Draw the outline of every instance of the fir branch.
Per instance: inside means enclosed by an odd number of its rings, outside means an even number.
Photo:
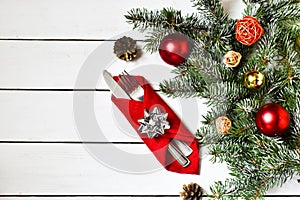
[[[246,7],[243,13],[244,16],[254,16],[258,18],[259,18],[261,17],[257,16],[257,10],[258,10],[260,6],[259,5],[261,4],[253,4],[252,2],[248,1],[244,4],[246,4]]]
[[[300,22],[299,17],[298,19],[294,19],[284,20],[280,22],[280,26],[283,27],[281,28],[288,32],[293,36],[291,37],[295,37],[295,38],[299,36],[300,34]]]
[[[300,8],[298,4],[293,4],[291,5],[287,5],[277,10],[277,12],[272,11],[274,15],[273,18],[274,19],[279,21],[291,18],[296,18],[296,19],[300,17]]]
[[[167,29],[155,28],[157,29],[153,29],[153,31],[147,35],[146,34],[145,44],[144,46],[145,50],[151,53],[152,53],[156,52],[159,48],[160,43],[164,36],[171,32],[171,31]]]
[[[219,82],[215,83],[212,83],[206,87],[208,88],[203,92],[202,97],[207,99],[208,105],[213,105],[218,107],[222,107],[226,105],[234,103],[242,97],[246,95],[247,94],[247,90],[242,86],[238,84],[230,82]]]
[[[243,99],[236,103],[235,113],[237,113],[237,116],[240,117],[252,117],[254,113],[258,110],[260,106],[260,102],[259,101],[255,99],[254,99],[247,98]]]
[[[158,28],[173,29],[176,31],[180,31],[191,30],[203,32],[203,31],[207,31],[207,27],[204,23],[201,18],[194,14],[187,15],[186,17],[182,17],[181,11],[174,10],[173,8],[165,8],[159,11],[149,11],[145,9],[136,8],[129,11],[125,16],[129,23],[134,25],[134,29],[138,28],[140,31],[144,31],[150,28]]]
[[[161,83],[160,82],[160,87],[161,91],[167,95],[169,97],[185,97],[183,98],[194,97],[199,96],[199,94],[203,89],[201,85],[199,87],[198,84],[189,79],[183,76],[179,76],[171,80],[166,80]]]
[[[235,199],[239,197],[246,199],[261,199],[268,189],[281,185],[293,176],[300,173],[300,145],[297,140],[300,134],[300,52],[294,43],[300,32],[300,11],[299,6],[300,0],[244,0],[246,7],[244,14],[258,18],[263,27],[265,32],[258,42],[250,47],[241,45],[235,38],[235,20],[229,18],[222,6],[220,0],[192,0],[193,5],[198,11],[198,15],[192,14],[182,18],[181,12],[170,8],[157,11],[140,10],[136,9],[129,12],[126,19],[142,32],[151,27],[153,32],[149,34],[146,40],[146,49],[151,52],[156,51],[161,40],[166,34],[178,31],[191,37],[195,43],[193,52],[185,63],[177,67],[172,71],[177,75],[171,80],[165,81],[160,84],[161,89],[167,96],[178,97],[202,97],[212,109],[204,117],[203,126],[197,130],[196,136],[200,143],[208,146],[213,162],[226,162],[232,177],[223,182],[216,182],[211,188],[211,192],[208,196],[214,199]],[[291,124],[286,137],[278,138],[269,138],[258,132],[255,123],[255,117],[259,108],[267,102],[281,103],[289,112],[291,117]],[[243,85],[244,79],[244,74],[252,68],[264,73],[266,81],[261,89],[247,90]],[[239,66],[233,69],[227,67],[222,63],[223,54],[229,50],[239,51],[243,57]],[[216,134],[215,120],[220,116],[226,116],[232,120],[232,126],[229,135]]]
[[[230,69],[224,66],[226,65],[222,63],[220,63],[220,59],[218,55],[210,54],[206,53],[208,52],[202,52],[194,51],[192,55],[191,54],[189,60],[184,64],[188,66],[192,66],[196,67],[197,71],[205,82],[208,85],[212,83],[224,81],[230,81],[234,79],[235,77],[231,69]]]
[[[191,0],[192,3],[193,1],[193,6],[198,10],[201,16],[202,17],[208,20],[206,21],[211,23],[208,25],[212,25],[216,23],[221,24],[227,21],[228,21],[228,13],[225,12],[221,2],[218,0],[211,1],[203,0]]]
[[[290,1],[284,0],[272,0],[270,1],[266,1],[263,3],[259,5],[261,5],[259,9],[257,11],[257,15],[261,17],[258,18],[264,18],[265,24],[264,22],[265,25],[270,22],[275,22],[290,18],[294,18],[294,17],[298,18],[300,13],[299,9],[298,0],[294,1],[295,0]]]
[[[232,178],[228,179],[225,184],[221,184],[218,182],[210,189],[213,193],[218,195],[222,199],[229,199],[233,197],[240,196],[246,199],[252,199],[256,197],[260,197],[270,188],[281,185],[298,172],[299,174],[300,162],[300,154],[295,150],[291,151],[288,147],[283,147],[280,142],[257,136],[251,137],[245,135],[241,137],[237,136],[225,136],[220,139],[221,142],[213,146],[211,153],[222,161],[226,161],[231,171]],[[233,155],[232,152],[236,152]]]
[[[296,104],[296,108],[293,112],[292,117],[293,117],[292,119],[294,122],[294,126],[292,126],[291,131],[294,136],[295,134],[295,137],[300,137],[300,102],[299,100]],[[297,140],[295,140],[296,146],[298,146],[300,149],[300,142],[299,144]],[[300,96],[298,93],[298,97],[297,95],[296,99],[300,99],[299,96]]]

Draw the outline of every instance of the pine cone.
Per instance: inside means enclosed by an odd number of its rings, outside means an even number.
[[[124,36],[116,41],[114,45],[114,52],[117,56],[118,58],[122,60],[129,61],[133,60],[137,55],[137,48],[136,41],[129,37]]]
[[[183,200],[198,200],[202,199],[203,191],[202,193],[202,188],[196,183],[191,183],[187,185],[183,185],[183,190],[185,191],[180,192],[180,196],[183,197]]]

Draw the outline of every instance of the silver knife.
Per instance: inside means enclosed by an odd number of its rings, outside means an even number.
[[[171,143],[178,147],[182,153],[186,156],[187,156],[191,155],[193,151],[191,147],[185,142],[180,140],[174,139],[170,141],[172,142]]]
[[[114,80],[112,75],[106,70],[103,71],[103,76],[105,80],[113,95],[118,98],[132,99],[132,97],[124,91],[122,87]],[[181,151],[180,150],[185,150],[187,149],[182,147],[184,145],[174,144],[171,142],[168,146],[168,150],[173,157],[184,167],[188,166],[190,163],[189,159],[186,156],[190,155],[190,153],[187,153],[183,151],[184,153],[183,155]],[[176,146],[177,146],[181,149],[179,150],[179,148],[178,150]]]
[[[171,155],[180,163],[182,167],[186,167],[190,164],[190,160],[184,155],[182,153],[178,148],[171,143],[168,146],[168,150]]]
[[[131,99],[129,95],[125,92],[113,78],[113,76],[106,70],[103,71],[103,76],[105,81],[107,85],[110,89],[113,95],[118,98]]]
[[[193,151],[186,142],[174,139],[171,141],[168,146],[168,150],[173,157],[184,167],[188,166],[190,163],[189,159],[187,158]],[[135,90],[134,89],[132,93],[129,94],[130,98],[131,98],[137,101],[143,101],[144,97],[144,90],[142,87],[135,78],[135,77],[129,74],[128,72],[124,71],[123,75],[130,77],[128,79],[124,78],[124,85],[128,85],[129,88],[134,86]],[[122,83],[122,78],[120,79],[121,83]]]

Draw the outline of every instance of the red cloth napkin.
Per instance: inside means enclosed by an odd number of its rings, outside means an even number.
[[[188,174],[199,174],[199,146],[197,140],[194,136],[186,127],[177,116],[174,112],[153,89],[147,81],[143,77],[139,76],[134,76],[137,80],[142,86],[144,89],[144,102],[142,102],[120,98],[117,98],[114,96],[111,97],[112,101],[119,109],[124,115],[136,131],[147,146],[150,149],[157,159],[167,170],[179,173]],[[151,110],[155,107],[159,107],[161,111],[168,114],[167,120],[170,125],[170,129],[166,129],[164,134],[157,137],[151,139],[147,137],[147,134],[142,134],[137,130],[140,126],[138,119],[144,118],[144,109]],[[192,162],[186,167],[182,167],[170,154],[167,149],[169,143],[171,139],[176,139],[184,141],[193,149],[192,154],[187,158]],[[118,82],[118,76],[113,78]]]

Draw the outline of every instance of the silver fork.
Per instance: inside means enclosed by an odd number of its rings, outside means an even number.
[[[139,101],[143,101],[144,97],[144,90],[136,79],[126,71],[125,70],[117,77],[119,77],[119,81],[120,85],[128,95],[128,96],[134,100]],[[168,150],[173,157],[184,167],[188,166],[190,162],[190,160],[186,157],[191,154],[193,150],[183,141],[172,139],[168,147]]]
[[[135,78],[128,73],[128,72],[124,70],[124,72],[123,72],[119,75],[119,79],[121,86],[128,95],[133,99],[139,101],[143,101],[144,99],[144,90]]]

